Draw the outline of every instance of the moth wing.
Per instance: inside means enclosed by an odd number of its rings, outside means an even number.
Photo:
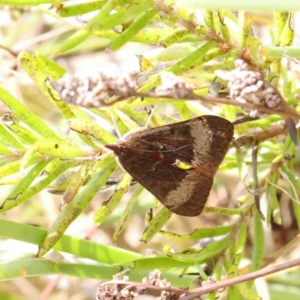
[[[139,150],[146,155],[150,153],[155,153],[164,155],[168,161],[181,161],[188,164],[195,164],[204,169],[210,170],[213,175],[216,172],[226,153],[233,136],[233,125],[225,119],[215,116],[203,116],[170,125],[148,129],[143,132],[138,132],[129,137],[126,142],[130,148]]]
[[[134,133],[128,136],[125,141],[120,141],[112,145],[106,145],[109,149],[113,150],[118,157],[120,162],[125,170],[158,199],[163,205],[176,214],[186,216],[195,216],[200,214],[204,207],[210,192],[213,182],[213,177],[224,157],[227,151],[233,136],[233,124],[225,119],[215,116],[203,116],[175,124],[152,128]],[[186,163],[188,168],[180,168],[178,164],[181,162]]]
[[[183,170],[177,167],[167,165],[145,157],[125,154],[119,155],[119,160],[125,170],[130,174],[165,206],[171,211],[176,214],[184,216],[197,216],[202,212],[210,192],[213,181],[213,177],[193,169],[189,170]]]

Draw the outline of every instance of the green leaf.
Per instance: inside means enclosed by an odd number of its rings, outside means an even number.
[[[79,133],[92,136],[94,138],[103,144],[110,144],[116,142],[117,139],[111,134],[103,128],[93,122],[89,120],[84,120],[76,118],[77,119],[70,119],[68,120],[69,124],[69,128],[74,131]]]
[[[18,57],[18,59],[24,69],[39,89],[47,98],[47,99],[57,107],[66,119],[73,118],[75,117],[72,111],[66,102],[62,100],[60,96],[54,89],[51,85],[48,77],[46,73],[43,69],[43,65],[41,66],[39,65],[37,60],[33,56],[26,52],[21,52]]]
[[[220,226],[222,227],[206,228],[202,228],[194,230],[192,233],[185,235],[181,235],[160,230],[160,234],[174,238],[185,239],[200,239],[210,237],[218,236],[223,235],[229,233],[232,228],[232,226]]]
[[[263,226],[262,222],[261,217],[258,211],[256,211],[254,215],[253,221],[254,223],[254,247],[252,257],[252,261],[250,269],[250,273],[261,269],[262,264],[264,256],[265,242],[265,238]],[[248,281],[247,284],[248,287],[251,288],[254,282],[252,281]]]
[[[237,238],[237,243],[233,251],[235,252],[234,254],[234,258],[232,262],[232,264],[228,272],[228,278],[231,278],[237,276],[238,274],[239,265],[242,258],[244,248],[246,240],[246,237],[247,223],[244,219],[241,223],[241,224],[239,227],[239,232]]]
[[[39,53],[33,57],[36,59],[37,63],[42,70],[46,73],[50,75],[54,80],[57,80],[63,76],[67,71],[61,66],[52,60],[49,59],[43,55]]]
[[[106,1],[104,0],[100,0],[95,1],[93,0],[94,1],[89,1],[85,3],[79,3],[73,4],[72,2],[65,5],[58,10],[58,14],[62,17],[69,17],[76,16],[91,12],[102,8]]]
[[[222,239],[217,241],[210,242],[209,244],[202,248],[188,248],[183,250],[179,252],[172,251],[170,246],[166,245],[163,250],[166,255],[176,260],[185,262],[202,263],[203,263],[219,254],[228,248],[231,242],[231,241],[230,237],[226,237]]]
[[[12,96],[0,87],[0,98],[5,104],[7,106],[11,109],[12,113],[16,115],[18,117],[32,129],[34,130],[46,138],[54,138],[59,139],[59,137],[50,128],[25,106]]]
[[[139,185],[138,185],[132,195],[120,219],[119,223],[116,228],[113,237],[113,241],[115,242],[118,238],[121,233],[127,226],[129,219],[129,215],[135,204],[138,199],[139,196],[143,190],[144,189],[143,186]]]
[[[142,29],[146,26],[157,13],[157,10],[151,10],[143,14],[138,18],[123,32],[117,37],[113,40],[112,40],[110,44],[110,48],[113,50],[117,50],[127,42]]]
[[[12,191],[1,205],[0,210],[0,212],[4,212],[13,207],[18,205],[18,204],[22,202],[20,199],[29,186],[33,181],[40,173],[43,169],[48,163],[48,161],[44,161],[36,164],[24,177]]]
[[[140,254],[120,248],[105,245],[74,237],[67,235],[62,235],[61,239],[56,243],[53,249],[85,258],[87,258],[107,264],[115,264],[144,257]],[[28,225],[1,219],[0,220],[0,236],[6,238],[17,240],[23,242],[39,245],[43,240],[47,234],[47,230],[33,226]]]
[[[0,124],[0,142],[8,146],[11,146],[18,149],[24,150],[27,148],[21,143],[20,143],[10,131],[6,130],[2,124]]]
[[[91,33],[91,31],[94,26],[99,27],[100,27],[104,26],[106,22],[108,22],[110,18],[110,14],[117,2],[116,0],[108,0],[102,7],[99,13],[88,22],[83,28],[67,39],[56,49],[55,54],[56,55],[62,54],[70,50],[78,45],[84,41]]]
[[[128,191],[132,178],[128,173],[125,173],[122,177],[120,181],[118,183],[112,196],[106,201],[105,201],[102,205],[97,211],[94,216],[94,222],[98,225],[99,225],[106,221],[106,220],[111,214],[118,205],[122,199],[123,195]]]
[[[24,259],[20,260],[5,262],[0,262],[0,279],[1,281],[5,280],[9,280],[17,278],[46,275],[54,274],[58,273],[53,262],[43,259]]]
[[[164,207],[160,209],[160,210],[149,223],[147,227],[142,236],[141,241],[147,243],[154,237],[156,233],[160,231],[160,230],[169,219],[172,215],[172,212],[170,211],[165,207]]]
[[[116,167],[116,163],[112,154],[107,155],[102,157],[101,161],[98,165],[99,171],[94,174],[89,181],[80,192],[76,196],[71,203],[65,207],[61,213],[52,225],[49,230],[46,237],[40,245],[38,257],[41,257],[49,251],[57,242],[61,237],[68,227],[78,216],[87,206],[94,196],[105,183]]]

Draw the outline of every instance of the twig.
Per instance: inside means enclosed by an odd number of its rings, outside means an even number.
[[[171,292],[176,293],[179,297],[180,300],[187,300],[206,294],[221,290],[227,287],[245,282],[269,275],[284,270],[300,265],[300,258],[299,258],[271,267],[236,277],[234,278],[228,279],[198,288],[191,290],[180,289],[180,288],[169,286],[171,287],[163,286],[153,285],[146,283],[133,282],[124,280],[113,280],[105,282],[100,285],[102,287],[109,285],[123,285],[142,288],[143,289],[148,289]]]
[[[286,132],[286,126],[284,125],[275,125],[270,128],[270,129],[262,131],[260,131],[250,134],[246,135],[242,135],[237,138],[232,142],[231,147],[241,148],[244,147],[250,147],[257,143],[260,143],[264,141],[284,133]]]
[[[268,268],[264,269],[250,273],[237,277],[229,279],[219,282],[212,284],[212,285],[199,288],[193,290],[187,291],[186,292],[188,295],[181,297],[180,296],[180,300],[186,300],[191,299],[197,296],[210,293],[218,290],[226,288],[226,287],[242,283],[248,281],[252,280],[272,274],[284,270],[300,265],[300,258],[299,258]]]
[[[251,103],[242,103],[226,98],[202,96],[194,94],[190,95],[185,98],[177,98],[172,95],[158,95],[154,92],[143,93],[133,92],[129,97],[123,98],[119,98],[113,101],[108,103],[102,100],[102,106],[110,106],[118,102],[124,101],[131,97],[146,98],[169,99],[183,101],[181,100],[196,101],[201,101],[209,103],[215,103],[231,105],[237,106],[245,108],[254,109],[261,111],[268,114],[275,114],[280,115],[284,117],[289,117],[294,118],[298,121],[300,118],[300,114],[299,114],[291,108],[284,110],[278,110],[262,106],[255,105]]]

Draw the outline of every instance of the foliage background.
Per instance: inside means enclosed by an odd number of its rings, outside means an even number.
[[[35,227],[49,229],[60,215],[59,206],[61,195],[53,195],[44,190],[37,195],[1,215],[1,262],[0,272],[1,276],[0,291],[1,299],[94,299],[96,288],[100,280],[109,280],[118,270],[112,263],[128,262],[138,258],[157,257],[157,260],[150,260],[150,268],[144,261],[132,275],[131,279],[139,281],[155,266],[164,270],[174,285],[184,287],[192,282],[195,276],[185,276],[179,280],[180,269],[171,269],[165,268],[166,261],[160,259],[163,247],[168,243],[178,251],[194,245],[195,239],[178,240],[158,234],[147,244],[139,242],[146,227],[145,215],[153,200],[150,194],[143,191],[134,207],[127,227],[116,241],[112,241],[113,235],[133,190],[124,196],[119,206],[101,226],[96,226],[92,218],[102,202],[107,200],[113,192],[113,186],[97,194],[89,205],[67,229],[66,233],[79,239],[61,240],[56,246],[56,250],[62,250],[65,261],[51,257],[56,263],[33,258],[46,232],[36,231]],[[0,1],[3,6],[1,12],[1,64],[0,79],[2,88],[24,104],[55,131],[69,141],[73,139],[74,135],[68,136],[66,120],[59,111],[40,90],[20,65],[17,56],[23,51],[42,54],[49,59],[53,59],[71,74],[83,70],[90,72],[99,68],[110,69],[115,63],[123,72],[134,71],[139,72],[139,66],[136,54],[144,54],[153,59],[163,52],[169,61],[172,55],[179,59],[192,49],[184,48],[184,44],[175,39],[169,41],[174,47],[167,47],[165,53],[154,33],[162,34],[158,26],[153,34],[149,34],[150,42],[142,35],[129,38],[140,43],[125,43],[123,47],[119,41],[115,42],[116,51],[107,51],[107,46],[118,36],[118,31],[102,31],[92,36],[88,28],[85,41],[78,36],[86,34],[84,30],[95,15],[83,14],[81,6],[72,17],[63,17],[59,1],[53,1],[51,9],[48,1]],[[269,255],[291,241],[294,247],[298,230],[298,226],[288,197],[277,189],[277,198],[280,199],[282,224],[269,226],[263,223],[263,230],[266,243],[258,246],[265,255]],[[223,168],[216,177],[214,187],[207,205],[234,208],[238,199],[242,199],[247,193],[244,183],[240,178],[236,166],[230,168],[230,163],[235,160],[234,153],[229,153]],[[283,56],[283,46],[297,46],[297,32],[289,45],[275,45],[274,32],[274,15],[269,12],[254,12],[253,24],[267,54],[272,58]],[[181,234],[188,234],[196,228],[214,227],[230,223],[230,217],[204,213],[200,218],[186,218],[174,216],[166,223],[164,230]],[[268,283],[262,279],[257,287],[263,299],[279,299],[282,295],[296,298],[299,293],[298,282],[294,280],[299,274],[295,273],[269,278]],[[209,9],[222,7],[214,0],[200,5],[199,1],[176,1],[176,9],[170,9],[170,15],[166,18],[171,29],[164,37],[168,37],[177,26],[178,19],[188,19],[195,6]],[[186,117],[187,113],[177,105],[160,104],[156,112],[157,118],[167,122]],[[237,110],[189,103],[188,108],[194,114],[215,112],[226,116],[233,121]],[[272,0],[272,8],[267,1],[251,1],[246,8],[240,2],[226,1],[230,9],[276,9],[283,4]],[[243,248],[243,256],[246,266],[251,257],[256,240],[253,233],[255,229],[251,220],[248,225],[247,234]],[[196,72],[186,73],[184,77],[206,82],[213,78],[211,71],[200,75],[205,69],[200,65]],[[285,150],[283,142],[273,156],[269,147],[267,154],[261,152],[258,160],[270,164],[262,171],[269,170],[275,155]],[[3,199],[16,187],[12,184],[0,186]],[[121,12],[129,18],[128,26],[142,14],[139,10],[135,16]],[[285,9],[296,10],[295,1],[285,1]],[[171,259],[167,262],[178,267],[186,263]],[[96,1],[102,8],[115,1]],[[120,123],[130,127],[130,123],[124,116]],[[84,245],[83,238],[98,243]],[[298,26],[298,15],[294,15],[295,30]],[[288,190],[290,185],[283,180],[283,188]],[[130,1],[120,1],[121,6],[126,7]],[[4,104],[1,108],[3,114],[9,111]],[[289,259],[294,257],[294,252],[287,251]],[[100,21],[96,20],[92,29],[97,30],[97,25]],[[291,49],[297,58],[297,47]],[[297,74],[297,67],[289,76]],[[297,157],[293,165],[297,171]],[[233,292],[232,299],[240,299]],[[244,156],[250,162],[249,153]],[[72,39],[77,36],[77,44]],[[287,283],[291,286],[287,291],[286,287]],[[149,10],[153,4],[149,1]],[[241,129],[240,134],[248,130]],[[25,227],[24,223],[34,227]],[[117,248],[105,248],[112,245]],[[3,158],[3,165],[8,162]],[[271,157],[266,159],[268,153]]]

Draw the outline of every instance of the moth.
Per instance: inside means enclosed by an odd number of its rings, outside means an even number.
[[[203,210],[212,187],[214,176],[228,149],[231,141],[233,137],[234,127],[232,123],[225,119],[217,116],[209,115],[205,115],[185,121],[158,127],[145,129],[128,135],[125,140],[120,140],[113,144],[106,145],[107,148],[112,150],[117,157],[122,166],[131,176],[151,193],[168,209],[176,214],[190,217],[199,215]]]

